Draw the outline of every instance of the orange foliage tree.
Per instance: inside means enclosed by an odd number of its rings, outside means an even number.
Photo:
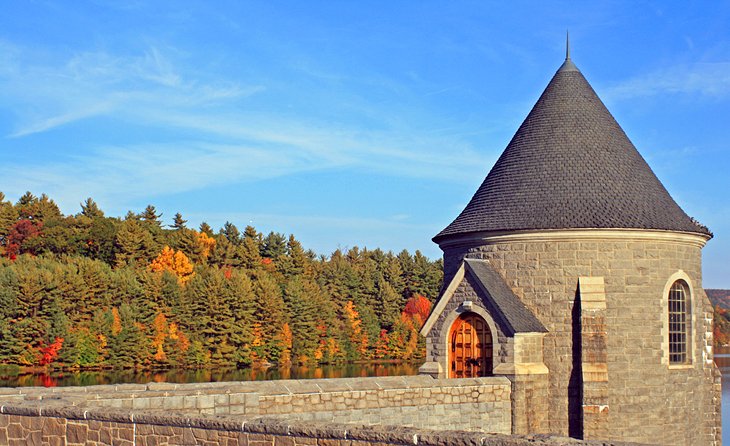
[[[386,329],[381,329],[375,349],[375,359],[383,359],[388,357],[390,353],[389,345],[390,341],[388,333]]]
[[[161,362],[166,360],[166,355],[163,348],[164,343],[167,336],[168,326],[166,316],[162,313],[158,313],[153,322],[154,335],[152,341],[152,346],[155,351],[154,359]]]
[[[150,271],[157,272],[168,271],[177,276],[179,281],[184,284],[191,279],[194,273],[192,264],[186,255],[180,251],[176,251],[167,246],[165,246],[162,251],[150,264],[148,268]]]

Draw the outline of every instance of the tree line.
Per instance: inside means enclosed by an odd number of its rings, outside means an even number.
[[[354,248],[324,256],[305,249],[293,235],[270,232],[266,235],[247,225],[242,232],[230,221],[216,232],[205,222],[193,230],[179,212],[167,227],[152,204],[139,213],[129,212],[124,218],[108,217],[90,197],[76,215],[63,215],[52,199],[27,193],[11,204],[0,191],[0,364],[94,368],[98,367],[241,366],[274,363],[319,363],[379,359],[417,359],[423,355],[423,341],[418,334],[442,283],[442,263],[405,250],[397,253]]]

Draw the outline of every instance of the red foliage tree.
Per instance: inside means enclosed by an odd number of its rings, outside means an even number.
[[[403,311],[403,316],[413,320],[414,325],[419,328],[424,324],[431,310],[431,302],[422,295],[416,294],[408,300]]]
[[[62,347],[64,339],[60,337],[56,337],[54,342],[46,346],[45,343],[41,343],[39,350],[40,354],[40,358],[39,363],[43,366],[47,365],[55,361],[58,357],[60,351]]]
[[[32,221],[27,219],[23,219],[12,225],[6,239],[6,256],[13,260],[22,252],[28,252],[34,255],[34,252],[26,248],[27,242],[41,235],[42,231],[42,221]]]

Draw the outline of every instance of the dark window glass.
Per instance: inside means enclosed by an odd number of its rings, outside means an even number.
[[[689,347],[688,339],[690,331],[689,296],[688,287],[684,281],[676,281],[672,286],[669,293],[668,302],[669,338],[669,360],[670,364],[684,364],[689,363],[688,347]]]

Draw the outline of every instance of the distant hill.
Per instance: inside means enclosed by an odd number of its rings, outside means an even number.
[[[714,314],[714,330],[713,330],[715,346],[726,346],[730,345],[730,290],[722,289],[704,289],[707,295],[715,309]]]
[[[719,306],[724,309],[730,310],[730,290],[726,289],[705,289],[706,294],[714,306]]]

